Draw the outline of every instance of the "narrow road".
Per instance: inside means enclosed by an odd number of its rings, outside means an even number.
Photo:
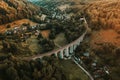
[[[80,68],[86,73],[91,80],[95,80],[94,79],[89,72],[82,67],[78,62],[73,59],[72,59],[78,66]]]
[[[73,58],[72,59],[75,63],[76,64],[77,64],[79,68],[83,70],[88,76],[91,80],[95,80],[94,79],[90,73],[86,70]],[[82,20],[83,20],[86,28],[88,30],[86,31],[91,31],[91,30],[88,26],[88,24],[85,17],[79,19]]]

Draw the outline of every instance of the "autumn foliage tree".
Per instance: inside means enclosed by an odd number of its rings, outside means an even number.
[[[86,18],[88,18],[90,26],[93,30],[108,29],[115,29],[116,31],[116,26],[120,25],[119,21],[120,21],[119,17],[120,18],[119,12],[120,13],[119,11],[120,9],[119,5],[120,7],[120,2],[117,2],[117,0],[112,2],[106,2],[108,1],[104,2],[104,1],[99,2],[101,1],[92,4],[92,3],[86,7],[85,8],[85,14]],[[99,5],[100,4],[102,5]]]

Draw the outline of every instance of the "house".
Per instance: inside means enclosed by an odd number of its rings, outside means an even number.
[[[41,19],[41,21],[44,21],[46,19],[47,15],[42,14]]]

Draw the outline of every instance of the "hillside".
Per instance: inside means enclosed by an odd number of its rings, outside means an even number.
[[[102,1],[97,1],[93,3],[92,3],[85,8],[86,18],[87,16],[89,24],[93,31],[94,30],[98,32],[94,33],[93,32],[92,41],[93,44],[96,43],[98,44],[106,42],[111,43],[113,45],[118,46],[116,47],[120,46],[120,14],[119,16],[120,12],[120,1],[116,0],[112,1],[113,0],[104,0],[106,1],[100,0]],[[99,5],[100,4],[102,5]]]
[[[39,8],[36,6],[30,3],[25,0],[0,0],[0,25],[3,24],[4,24],[15,21],[16,20],[27,18],[31,18],[31,16],[39,13],[40,12],[40,8]]]
[[[108,65],[110,69],[110,74],[112,78],[112,80],[118,80],[120,79],[119,75],[120,77],[120,67],[119,69],[120,65],[119,63],[120,59],[119,57],[120,55],[120,14],[119,16],[120,12],[120,0],[101,0],[97,1],[90,3],[84,7],[85,16],[86,16],[89,26],[92,30],[92,32],[91,34],[89,44],[90,42],[90,49],[93,55],[95,53],[96,56],[94,57],[97,58],[99,60],[100,58],[100,63],[103,64]]]

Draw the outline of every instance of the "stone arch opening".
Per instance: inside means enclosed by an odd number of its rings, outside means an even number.
[[[57,58],[58,57],[56,53],[52,53],[54,54],[51,54],[51,57]]]
[[[63,53],[63,51],[59,51],[58,54],[58,58],[63,59],[64,58]]]

